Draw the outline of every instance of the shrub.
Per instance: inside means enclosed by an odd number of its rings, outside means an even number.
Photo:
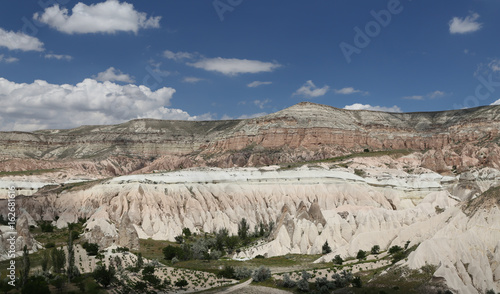
[[[302,274],[302,278],[297,282],[297,286],[298,290],[304,292],[308,292],[309,290],[309,284],[308,280],[311,276],[310,274],[305,271],[303,271]]]
[[[182,259],[184,255],[184,253],[183,248],[170,245],[167,246],[162,249],[164,256],[164,258],[167,260],[172,260],[173,258]]]
[[[40,222],[40,225],[42,232],[52,232],[54,231],[54,227],[50,221],[44,221]]]
[[[380,250],[380,246],[378,245],[374,245],[371,249],[371,253],[374,254],[378,254]]]
[[[99,266],[94,270],[93,275],[94,279],[105,288],[106,288],[111,284],[114,279],[115,275],[115,271],[113,267],[106,268],[106,266]]]
[[[342,265],[343,261],[343,259],[339,256],[341,255],[336,255],[332,261],[335,264]]]
[[[286,273],[283,277],[283,287],[287,288],[291,288],[295,287],[297,283],[291,279],[288,273]]]
[[[239,280],[248,278],[249,277],[252,275],[252,270],[245,267],[238,267],[235,269],[234,276],[235,278]]]
[[[174,285],[179,288],[181,289],[186,286],[188,285],[188,284],[187,280],[183,279],[179,279],[181,280],[176,281]]]
[[[394,254],[395,253],[403,250],[403,248],[397,245],[393,245],[395,246],[390,247],[389,252],[390,254]]]
[[[89,256],[95,256],[98,254],[99,248],[98,244],[94,243],[85,242],[82,246],[86,251]]]
[[[255,270],[252,277],[254,281],[259,282],[261,282],[269,279],[270,277],[271,279],[271,272],[269,268],[262,266],[259,267],[259,268]]]
[[[322,247],[322,254],[326,254],[331,253],[331,250],[332,252],[330,245],[329,247],[328,241],[325,241],[324,245]]]
[[[353,286],[357,288],[361,288],[362,286],[362,281],[360,277],[358,276],[357,276],[353,278],[352,282]]]
[[[366,252],[362,250],[359,250],[356,257],[357,259],[361,260],[366,258]]]
[[[45,248],[47,249],[50,248],[54,248],[55,247],[55,243],[53,242],[49,242],[45,244]]]
[[[229,279],[233,279],[235,275],[235,271],[234,267],[226,265],[223,269],[219,271],[217,275],[220,277],[223,277]]]

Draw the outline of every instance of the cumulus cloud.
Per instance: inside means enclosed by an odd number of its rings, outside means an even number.
[[[391,112],[397,112],[399,113],[403,111],[399,108],[399,107],[395,105],[391,107],[376,106],[372,106],[368,104],[364,104],[356,103],[354,104],[345,106],[344,109],[351,110],[370,110],[374,111]]]
[[[269,85],[273,83],[269,81],[255,81],[253,82],[252,82],[248,84],[247,83],[247,87],[251,87],[252,88],[258,87],[262,85]]]
[[[120,31],[137,33],[139,29],[154,28],[159,28],[161,16],[152,17],[148,17],[146,13],[136,11],[133,5],[125,2],[122,3],[117,0],[106,0],[108,1],[89,5],[79,2],[75,5],[70,13],[68,9],[62,8],[57,4],[53,6],[46,8],[43,13],[35,13],[33,17],[34,19],[51,27],[61,32],[69,34],[102,33],[115,33]]]
[[[360,93],[364,95],[368,95],[369,93],[370,92],[355,89],[352,87],[346,87],[339,90],[336,89],[334,90],[336,94],[350,95],[351,94]]]
[[[43,48],[44,44],[40,40],[34,37],[25,34],[21,32],[17,32],[7,31],[1,28],[0,29],[0,47],[5,47],[10,50],[35,51],[42,51],[45,49]]]
[[[98,73],[98,75],[93,77],[94,78],[98,81],[104,82],[105,81],[115,82],[134,83],[134,78],[127,74],[125,74],[119,70],[114,68],[115,67],[111,67],[106,70],[106,71]]]
[[[324,87],[320,88],[316,87],[316,85],[310,80],[308,80],[304,85],[295,92],[294,91],[293,96],[302,96],[308,98],[314,98],[318,97],[323,96],[328,92],[329,88],[329,86],[325,85]]]
[[[194,77],[185,77],[183,80],[183,82],[190,83],[196,83],[204,80],[205,79]]]
[[[228,58],[216,57],[218,58],[204,58],[196,62],[192,63],[186,63],[190,66],[197,68],[203,69],[207,71],[213,71],[221,73],[230,76],[234,76],[239,74],[250,73],[271,72],[280,67],[281,65],[275,62],[266,62],[255,60]]]
[[[32,83],[18,83],[10,81],[4,78],[0,78],[0,129],[4,131],[16,130],[23,131],[28,131],[37,129],[68,128],[84,125],[107,124],[119,123],[138,118],[174,119],[193,120],[211,118],[210,114],[199,116],[192,116],[183,110],[167,108],[176,89],[166,87],[153,91],[149,87],[132,85],[121,85],[110,82],[99,82],[93,79],[87,79],[75,85],[63,84],[51,84],[42,80],[36,80]]]
[[[186,52],[178,52],[176,53],[169,50],[165,50],[162,55],[166,58],[171,59],[177,61],[181,61],[185,59],[192,59],[194,56],[194,54]]]
[[[429,93],[427,96],[432,99],[442,97],[446,95],[446,93],[442,91],[436,90],[436,91]]]
[[[470,13],[470,15],[464,18],[457,17],[453,17],[449,22],[449,30],[451,34],[462,34],[471,33],[479,30],[482,26],[482,24],[475,21],[479,18],[479,14],[475,13]]]
[[[0,62],[9,63],[11,63],[19,61],[19,59],[14,57],[6,57],[2,54],[0,54]]]
[[[74,58],[72,56],[68,55],[51,54],[46,54],[45,57],[47,59],[52,59],[63,60],[70,61]]]

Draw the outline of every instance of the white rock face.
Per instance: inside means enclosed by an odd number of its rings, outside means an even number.
[[[468,174],[466,179],[450,176],[445,177],[420,167],[419,174],[409,174],[398,168],[363,169],[366,177],[355,175],[352,169],[307,167],[291,170],[279,170],[277,166],[263,169],[252,168],[238,169],[197,169],[159,174],[133,175],[114,178],[86,189],[39,197],[25,197],[18,202],[35,220],[59,216],[57,226],[64,226],[80,217],[88,217],[85,238],[105,246],[117,245],[134,248],[133,242],[137,237],[171,241],[187,227],[193,232],[212,232],[225,227],[232,234],[236,234],[239,220],[246,217],[251,229],[260,222],[276,224],[269,241],[239,253],[235,258],[242,259],[252,258],[258,255],[276,256],[290,253],[313,254],[321,253],[322,246],[327,240],[333,251],[317,261],[331,260],[337,253],[344,257],[355,256],[358,250],[369,250],[375,244],[384,250],[394,245],[402,246],[409,240],[411,245],[421,244],[409,258],[407,264],[413,268],[419,268],[426,263],[440,265],[436,275],[445,278],[451,288],[460,291],[497,289],[500,278],[500,246],[498,232],[488,233],[498,229],[500,213],[493,211],[468,217],[457,206],[461,198],[449,192],[466,195],[473,191],[481,192],[498,182],[498,172],[490,169]],[[411,164],[410,158],[401,164]],[[473,186],[479,179],[482,184]]]

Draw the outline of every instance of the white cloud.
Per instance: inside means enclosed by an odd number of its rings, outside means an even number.
[[[247,83],[247,87],[249,87],[253,88],[258,87],[262,85],[269,85],[273,83],[269,81],[255,81],[253,82],[252,82],[248,84]]]
[[[450,94],[443,91],[437,90],[424,95],[418,95],[408,96],[402,97],[402,99],[411,100],[426,100],[426,98],[434,99],[437,98],[443,97]]]
[[[325,85],[324,87],[320,88],[316,87],[314,83],[310,80],[308,80],[305,84],[294,93],[293,92],[293,96],[302,96],[308,98],[313,98],[323,96],[328,92],[329,88],[329,86]]]
[[[411,96],[406,96],[401,99],[412,100],[424,100],[424,96],[420,95],[415,95]]]
[[[188,120],[207,119],[212,116],[208,114],[200,116],[192,116],[183,110],[167,108],[176,89],[166,87],[153,91],[146,86],[126,85],[120,85],[110,82],[99,82],[93,79],[87,79],[75,85],[64,84],[60,85],[48,83],[42,80],[37,80],[30,84],[13,82],[0,77],[0,129],[4,131],[14,130],[27,131],[38,129],[57,128],[68,128],[83,125],[110,124],[119,123],[133,119],[146,117],[160,119],[183,119]]]
[[[11,50],[34,51],[42,51],[45,49],[43,48],[44,44],[40,40],[34,37],[25,34],[21,32],[17,32],[7,31],[1,28],[0,29],[0,47],[5,47]]]
[[[264,108],[266,104],[270,103],[273,100],[266,99],[264,100],[254,100],[253,103],[255,105],[261,109],[263,109]]]
[[[349,94],[362,93],[364,95],[368,95],[369,93],[370,92],[355,89],[352,87],[347,87],[339,90],[336,89],[334,90],[336,94],[351,95]]]
[[[72,56],[68,55],[51,54],[46,54],[45,57],[47,59],[52,59],[63,60],[70,61],[74,58]]]
[[[470,15],[464,18],[454,17],[449,22],[449,30],[451,34],[462,34],[474,32],[479,30],[482,26],[482,24],[475,21],[479,18],[479,14],[475,13],[470,13]]]
[[[19,61],[19,59],[14,57],[6,57],[2,54],[0,54],[0,62],[9,63],[13,63]]]
[[[43,13],[35,13],[33,17],[36,20],[48,25],[57,30],[68,34],[103,33],[115,33],[121,31],[137,33],[139,29],[154,28],[159,28],[161,16],[152,17],[148,17],[146,13],[136,11],[133,5],[125,2],[122,3],[117,0],[108,0],[104,2],[89,5],[79,2],[75,5],[70,13],[68,9],[62,8],[57,4],[51,7],[46,8]]]
[[[428,97],[432,99],[442,97],[446,95],[446,93],[442,91],[437,90],[428,94],[427,95]]]
[[[391,112],[402,112],[402,111],[399,107],[395,105],[391,107],[376,106],[372,106],[368,104],[364,104],[356,103],[354,104],[345,106],[344,109],[353,110],[370,110],[374,111]]]
[[[134,79],[129,75],[124,73],[119,70],[114,68],[115,67],[111,67],[106,70],[106,71],[98,73],[97,77],[92,77],[94,78],[98,81],[104,82],[105,81],[115,82],[134,83]]]
[[[194,77],[185,77],[183,80],[183,82],[190,83],[196,83],[204,80],[205,79]]]
[[[265,62],[256,60],[240,59],[231,58],[231,59],[218,57],[216,58],[205,58],[201,60],[194,63],[187,63],[188,65],[208,71],[212,71],[219,72],[225,75],[232,76],[245,73],[250,73],[271,72],[277,68],[281,66],[281,65],[275,62]]]
[[[175,60],[176,61],[180,61],[186,59],[192,59],[194,56],[194,54],[186,52],[178,52],[176,53],[169,50],[166,50],[163,52],[163,56],[169,59]]]

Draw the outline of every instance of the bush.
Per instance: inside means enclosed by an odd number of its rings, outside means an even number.
[[[99,248],[98,244],[94,243],[85,242],[82,246],[86,251],[89,256],[95,256],[98,254]]]
[[[378,254],[380,251],[380,246],[378,245],[374,245],[371,249],[371,254]]]
[[[167,260],[172,260],[173,258],[182,259],[183,259],[184,255],[184,253],[183,248],[170,245],[166,246],[168,247],[164,247],[162,251],[163,251],[164,257]]]
[[[352,281],[352,285],[357,288],[361,288],[362,286],[362,281],[360,277],[359,276],[355,276],[357,277],[354,277]]]
[[[291,288],[295,287],[297,283],[291,279],[288,273],[285,273],[283,277],[283,284],[282,282],[283,287],[287,288]]]
[[[362,260],[366,258],[366,252],[362,250],[359,250],[356,257],[357,259]]]
[[[308,292],[309,290],[309,284],[308,279],[312,276],[305,271],[302,272],[302,277],[297,283],[297,287],[299,291],[304,292]]]
[[[218,272],[217,276],[222,277],[229,279],[233,279],[235,275],[235,271],[234,267],[226,265],[223,269]]]
[[[115,277],[115,271],[113,267],[106,268],[106,266],[97,266],[92,275],[93,275],[94,279],[105,288],[107,288],[113,281]]]
[[[391,254],[393,254],[403,250],[403,248],[397,245],[393,245],[395,246],[390,247],[389,252]]]
[[[45,248],[47,249],[50,248],[54,248],[55,247],[55,243],[53,242],[49,242],[45,244]]]
[[[265,281],[271,278],[271,272],[269,268],[262,266],[259,267],[259,268],[255,270],[252,277],[254,281],[259,282]]]
[[[235,269],[234,276],[235,278],[239,280],[249,278],[252,274],[252,270],[245,267],[238,267]]]
[[[44,221],[40,222],[40,225],[42,232],[52,232],[54,231],[54,227],[50,221]]]
[[[327,241],[325,241],[324,245],[322,247],[322,254],[326,254],[331,253],[332,250]]]
[[[332,261],[335,264],[342,265],[343,261],[343,259],[339,256],[341,255],[336,255]]]
[[[176,281],[174,285],[177,287],[182,289],[184,287],[188,285],[188,284],[187,280],[183,279],[179,279],[181,280]]]

